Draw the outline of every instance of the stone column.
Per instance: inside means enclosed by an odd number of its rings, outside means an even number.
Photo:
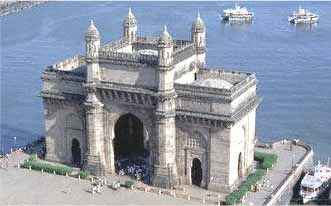
[[[168,94],[164,93],[159,94],[158,108],[155,115],[156,125],[157,146],[158,150],[158,154],[156,155],[156,159],[154,163],[154,172],[152,180],[152,184],[155,186],[165,188],[171,188],[178,185],[178,176],[176,162],[176,142],[175,109],[174,111],[176,94],[174,91]]]
[[[104,145],[103,112],[103,105],[96,96],[96,89],[95,84],[91,83],[87,83],[85,86],[88,94],[85,103],[86,114],[87,144],[87,152],[85,158],[84,168],[89,171],[94,175],[104,175],[105,171]]]

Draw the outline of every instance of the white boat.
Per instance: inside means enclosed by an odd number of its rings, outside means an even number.
[[[254,13],[249,11],[246,7],[241,7],[237,4],[235,4],[235,8],[231,8],[223,10],[223,14],[220,18],[225,21],[249,21],[253,20],[254,16]]]
[[[319,18],[319,15],[313,13],[306,9],[299,7],[298,11],[294,11],[293,14],[288,17],[288,21],[294,24],[299,24],[303,23],[310,24],[318,22]]]
[[[318,165],[315,166],[313,170],[307,173],[304,177],[301,183],[300,190],[300,195],[303,199],[304,204],[310,201],[315,200],[322,194],[326,191],[331,181],[331,169],[328,165],[324,165],[319,162]]]

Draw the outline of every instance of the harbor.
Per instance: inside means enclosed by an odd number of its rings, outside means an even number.
[[[6,180],[1,187],[9,187],[0,197],[0,204],[140,204],[226,205],[330,204],[330,195],[329,161],[324,161],[330,156],[329,109],[329,80],[327,71],[329,64],[328,34],[330,19],[325,13],[329,5],[325,3],[303,3],[303,7],[289,15],[298,5],[294,3],[277,3],[247,2],[231,10],[232,2],[203,2],[188,4],[181,2],[162,2],[156,5],[150,2],[133,2],[129,4],[122,2],[59,2],[36,7],[3,17],[3,69],[1,116],[5,121],[1,122],[0,157],[0,178]],[[41,187],[27,192],[26,197],[21,193],[28,188],[32,188],[36,181]],[[152,11],[146,16],[145,10],[154,5],[159,12]],[[126,194],[133,196],[132,200],[125,201]],[[166,12],[171,6],[173,15]],[[233,26],[231,22],[240,22]]]

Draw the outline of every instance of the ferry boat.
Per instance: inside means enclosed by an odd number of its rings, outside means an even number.
[[[301,5],[298,10],[299,11],[294,11],[293,14],[288,17],[288,21],[291,23],[296,24],[304,23],[308,23],[310,24],[318,22],[319,18],[319,15],[313,13],[306,9],[301,8]]]
[[[220,16],[221,20],[226,21],[252,21],[254,17],[254,13],[249,11],[246,7],[241,7],[237,4],[235,4],[235,8],[231,8],[223,10],[223,14],[224,15]]]
[[[325,165],[324,165],[319,162],[318,165],[315,166],[313,170],[308,172],[304,177],[301,183],[300,188],[300,195],[303,199],[304,204],[310,201],[315,200],[322,194],[326,191],[328,187],[331,182],[331,167],[329,167],[329,164]]]

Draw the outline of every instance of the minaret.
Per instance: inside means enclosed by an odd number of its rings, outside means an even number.
[[[105,163],[104,158],[104,150],[103,145],[104,141],[103,126],[103,103],[98,99],[97,94],[97,84],[100,79],[99,63],[98,62],[100,43],[100,37],[99,33],[92,20],[91,20],[89,25],[88,30],[85,36],[86,46],[87,79],[86,84],[84,84],[86,91],[86,99],[84,103],[85,107],[86,117],[86,126],[87,150],[85,155],[84,166],[83,164],[84,169],[89,171],[92,175],[103,175],[105,171],[104,170]]]
[[[155,154],[154,165],[154,173],[152,179],[152,184],[159,187],[170,188],[178,184],[178,176],[175,156],[176,152],[176,137],[175,114],[175,103],[177,95],[174,89],[174,85],[173,54],[173,40],[171,36],[168,32],[166,25],[158,41],[159,67],[157,72],[158,80],[158,89],[155,116],[156,137],[157,141],[158,154]]]
[[[100,75],[98,59],[99,55],[100,43],[100,36],[99,32],[95,26],[93,20],[90,20],[90,24],[87,31],[85,35],[86,49],[86,53],[87,73],[87,82],[92,82],[100,80]]]
[[[195,43],[198,65],[205,65],[205,61],[206,57],[205,52],[206,54],[206,29],[203,21],[200,16],[200,13],[198,12],[196,20],[193,22],[192,27],[192,41]]]
[[[131,10],[131,8],[129,8],[129,10],[128,14],[124,20],[123,23],[123,38],[131,43],[132,41],[133,43],[136,39],[137,26],[137,22],[135,17]]]

